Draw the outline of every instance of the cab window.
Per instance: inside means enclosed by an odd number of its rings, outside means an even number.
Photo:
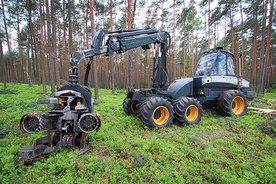
[[[217,54],[215,53],[212,53],[205,55],[201,57],[196,68],[194,75],[197,76],[201,76],[205,75],[210,76],[212,72],[213,67],[215,60]]]
[[[222,76],[226,75],[226,55],[222,53],[219,52],[217,56],[213,72],[211,75]]]
[[[227,73],[228,75],[232,75],[235,76],[235,72],[234,63],[233,56],[232,58],[229,54],[227,61],[227,69],[228,67]]]

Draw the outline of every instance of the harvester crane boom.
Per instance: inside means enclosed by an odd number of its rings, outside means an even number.
[[[146,28],[148,29],[128,30],[124,30],[112,31],[110,32],[106,30],[101,30],[97,32],[94,36],[92,40],[91,48],[86,50],[78,51],[72,53],[71,56],[70,62],[76,63],[77,62],[84,58],[95,57],[93,56],[104,54],[107,56],[111,55],[115,52],[118,53],[122,53],[126,51],[134,48],[141,47],[144,49],[150,49],[152,43],[155,44],[166,43],[167,47],[164,48],[163,52],[167,52],[168,48],[170,44],[167,39],[170,39],[170,36],[168,32],[160,32],[153,28]],[[105,38],[107,38],[106,42],[104,45]]]
[[[90,49],[74,52],[71,54],[70,63],[73,68],[77,68],[79,61],[84,58],[89,58],[89,62],[87,64],[84,82],[84,85],[87,86],[87,82],[90,69],[90,66],[94,56],[103,54],[110,57],[114,52],[119,54],[135,48],[142,47],[143,50],[150,49],[152,44],[157,45],[155,44],[160,44],[161,59],[159,63],[164,63],[159,65],[162,67],[156,67],[156,75],[158,72],[159,79],[155,79],[155,74],[153,77],[153,81],[158,81],[167,80],[167,74],[165,74],[166,80],[160,78],[160,74],[166,72],[168,68],[162,68],[166,67],[166,63],[167,53],[171,42],[171,38],[169,33],[164,31],[161,32],[154,28],[147,28],[145,29],[119,30],[115,31],[99,30],[94,36],[92,40],[91,47]],[[77,75],[77,71],[73,71],[73,75]],[[164,83],[163,81],[158,83]]]

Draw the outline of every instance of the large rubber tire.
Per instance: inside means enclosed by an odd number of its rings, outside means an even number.
[[[173,107],[169,101],[168,103],[168,100],[161,97],[151,97],[143,104],[140,110],[139,116],[142,122],[143,122],[150,128],[159,128],[168,127],[173,121],[174,116],[173,111]]]
[[[175,119],[178,124],[182,125],[186,124],[187,125],[197,124],[200,122],[203,112],[202,107],[199,101],[194,98],[186,97],[182,97],[178,99],[174,106],[175,115]]]
[[[242,116],[246,114],[247,112],[247,100],[245,96],[241,91],[237,90],[227,90],[222,93],[218,99],[217,106],[217,110],[220,115],[225,116],[229,116],[233,115]]]
[[[133,101],[129,98],[125,98],[123,103],[123,107],[124,111],[127,115],[135,115],[139,114],[139,109],[138,105],[137,107],[138,103]]]

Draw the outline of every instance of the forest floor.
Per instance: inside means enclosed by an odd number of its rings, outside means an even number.
[[[49,109],[43,105],[35,104],[37,98],[50,97],[42,93],[42,86],[30,86],[23,84],[8,84],[8,89],[2,90],[4,85],[0,82],[0,183],[276,183],[276,118],[260,113],[256,113],[251,110],[243,117],[221,117],[213,110],[205,110],[201,122],[191,126],[180,126],[173,123],[169,128],[149,130],[136,116],[127,116],[122,109],[122,104],[126,92],[118,90],[113,95],[110,90],[99,89],[100,102],[95,106],[95,111],[101,115],[102,125],[98,132],[89,133],[91,152],[78,157],[78,151],[67,147],[53,153],[48,157],[35,162],[27,166],[22,163],[15,164],[18,158],[17,153],[20,148],[31,144],[37,139],[43,136],[47,132],[41,132],[33,134],[24,134],[20,132],[19,123],[21,116],[29,112],[45,112]],[[266,90],[265,96],[248,103],[250,107],[276,109],[276,89]]]

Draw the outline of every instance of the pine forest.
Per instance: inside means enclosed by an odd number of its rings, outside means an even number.
[[[0,81],[6,83],[11,82],[51,85],[54,91],[54,86],[59,86],[67,81],[70,55],[73,51],[88,49],[95,32],[105,29],[110,31],[121,29],[136,29],[150,27],[154,27],[160,30],[168,31],[172,36],[172,45],[169,52],[168,61],[169,76],[171,81],[178,78],[189,77],[193,75],[193,71],[202,52],[219,46],[233,53],[238,59],[242,52],[242,76],[251,82],[251,89],[263,95],[265,87],[272,85],[276,78],[276,59],[275,11],[274,0],[252,1],[245,0],[233,1],[220,0],[216,1],[212,0],[189,1],[177,0],[156,0],[152,1],[136,0],[121,1],[123,0],[97,1],[90,0],[70,1],[42,0],[38,1],[28,0],[21,1],[1,0],[1,25],[0,30],[1,42],[1,70]],[[91,87],[112,89],[143,88],[150,87],[151,82],[152,64],[151,60],[152,54],[151,50],[134,49],[126,53],[109,57],[102,55],[97,57],[92,65],[93,71],[89,81]],[[80,81],[82,83],[86,61],[81,61],[80,66]]]

